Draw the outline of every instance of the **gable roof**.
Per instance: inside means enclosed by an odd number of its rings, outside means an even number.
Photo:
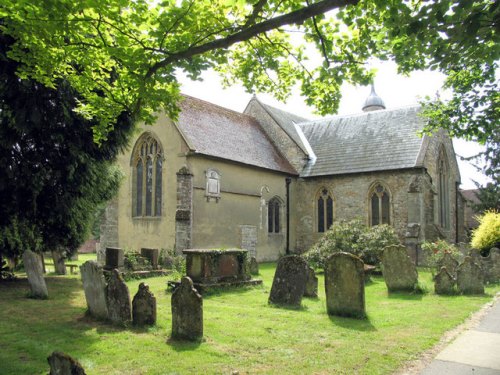
[[[397,109],[376,111],[347,116],[340,116],[303,123],[299,125],[315,153],[317,158],[309,163],[300,174],[301,177],[307,177],[356,173],[411,168],[421,166],[419,155],[421,151],[424,138],[419,136],[418,132],[423,129],[424,121],[418,114],[420,110],[419,105]]]
[[[176,124],[191,149],[195,153],[228,160],[272,170],[296,175],[297,173],[288,161],[281,155],[261,128],[259,123],[253,117],[224,108],[208,102],[185,95],[180,105],[181,110]]]

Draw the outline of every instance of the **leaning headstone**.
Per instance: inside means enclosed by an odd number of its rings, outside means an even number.
[[[66,275],[66,268],[64,258],[61,253],[56,251],[52,251],[51,253],[54,265],[55,273],[59,275]]]
[[[483,275],[481,269],[474,261],[472,257],[467,256],[462,263],[458,266],[457,273],[457,287],[459,292],[463,294],[484,294]]]
[[[365,303],[364,263],[360,258],[352,254],[341,252],[331,255],[327,260],[325,270],[325,287],[327,307],[328,314],[340,316],[345,316],[357,318],[363,318],[366,316]]]
[[[252,256],[250,259],[249,264],[249,268],[250,274],[254,275],[258,275],[259,273],[259,266],[257,261],[255,257]]]
[[[42,261],[39,255],[29,250],[25,250],[23,254],[23,260],[24,266],[30,286],[31,290],[30,296],[34,298],[39,298],[43,299],[48,298],[48,293],[45,281],[43,277],[43,272]]]
[[[106,283],[102,269],[97,262],[93,260],[88,260],[80,268],[80,272],[86,300],[90,315],[99,319],[108,319],[108,313],[106,295]]]
[[[175,290],[172,295],[171,301],[172,315],[172,331],[171,338],[180,340],[199,341],[203,336],[203,300],[201,296],[194,287],[192,280],[188,277],[183,277],[180,284]]]
[[[133,324],[137,326],[153,325],[156,324],[156,314],[157,308],[156,299],[150,290],[148,285],[144,283],[140,283],[138,291],[136,295],[134,296],[132,304],[132,310]]]
[[[85,375],[85,372],[81,364],[70,356],[64,353],[58,352],[53,352],[47,359],[50,366],[50,370],[49,375]]]
[[[449,273],[449,274],[455,278],[456,278],[456,271],[459,264],[459,262],[449,253],[445,253],[441,259],[437,262],[438,269],[439,271],[442,267],[446,267],[446,269]]]
[[[120,273],[117,269],[114,269],[111,274],[106,290],[108,313],[108,318],[113,324],[120,325],[124,325],[131,321],[131,307],[129,290]]]
[[[305,289],[304,296],[309,297],[317,297],[318,295],[318,279],[313,268],[309,266],[308,265],[307,272],[306,284]]]
[[[384,248],[382,256],[382,268],[383,276],[389,292],[398,291],[414,291],[418,282],[418,275],[414,264],[408,255],[406,248],[400,245],[392,245]]]
[[[269,302],[280,305],[286,305],[300,307],[305,290],[308,268],[307,262],[301,257],[297,255],[289,255],[281,258],[278,263],[275,273],[269,298]]]
[[[450,274],[445,266],[443,266],[435,277],[434,281],[435,285],[435,294],[448,295],[453,293],[453,289],[456,281],[454,277]]]
[[[117,269],[123,269],[124,265],[124,253],[122,249],[120,248],[108,247],[106,248],[105,257],[105,264],[104,268],[108,270]]]
[[[141,248],[141,256],[149,260],[150,264],[151,262],[152,269],[158,269],[159,250],[157,249],[143,248]]]

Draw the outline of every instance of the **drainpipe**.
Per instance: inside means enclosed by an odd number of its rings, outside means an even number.
[[[290,236],[290,230],[289,232],[290,226],[290,196],[289,191],[290,193],[290,188],[291,178],[290,177],[286,177],[285,182],[286,180],[286,246],[285,251],[287,256],[288,255],[290,254],[289,244]]]

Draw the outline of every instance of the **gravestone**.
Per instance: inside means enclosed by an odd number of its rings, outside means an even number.
[[[203,300],[201,296],[194,287],[192,280],[188,277],[183,277],[180,284],[175,290],[172,295],[171,301],[172,315],[172,333],[171,338],[174,339],[194,341],[199,341],[203,336]]]
[[[41,257],[37,254],[29,250],[25,250],[23,254],[23,260],[24,266],[27,276],[31,291],[30,296],[34,298],[39,298],[43,299],[48,298],[48,293],[45,281],[43,277],[43,269]]]
[[[81,364],[70,356],[64,353],[58,352],[53,352],[47,359],[50,366],[50,370],[49,375],[85,375],[85,372]]]
[[[409,257],[406,248],[400,245],[392,245],[384,248],[382,255],[382,268],[383,276],[389,292],[398,291],[414,291],[418,281],[418,276],[416,268],[414,264]]]
[[[325,270],[325,287],[327,307],[328,314],[340,316],[345,316],[357,318],[363,318],[366,316],[365,303],[364,263],[360,258],[352,254],[341,252],[331,255],[327,260]]]
[[[122,249],[120,248],[108,247],[106,248],[105,257],[105,264],[104,268],[108,270],[119,269],[123,269],[124,267],[124,253]]]
[[[51,253],[54,265],[55,273],[59,275],[66,275],[66,269],[65,262],[64,258],[61,253],[56,251],[52,251]]]
[[[108,318],[113,324],[120,325],[124,325],[131,321],[131,307],[129,290],[120,273],[116,268],[111,273],[106,289],[106,293],[108,313]]]
[[[132,304],[132,308],[133,324],[137,326],[153,325],[156,324],[156,314],[157,308],[156,299],[150,290],[148,285],[144,283],[140,283],[138,291],[136,295],[134,296]]]
[[[259,266],[257,261],[255,257],[252,256],[250,259],[249,264],[249,270],[250,274],[254,275],[258,275],[259,273]]]
[[[442,266],[439,272],[435,277],[434,281],[435,285],[435,293],[438,294],[448,295],[453,293],[453,288],[455,284],[456,280],[448,271],[446,267]]]
[[[300,307],[305,290],[308,268],[307,262],[301,257],[297,255],[289,255],[283,257],[278,261],[268,302],[280,305],[286,305]]]
[[[108,317],[107,301],[106,296],[106,283],[102,269],[97,262],[93,260],[88,260],[80,268],[80,272],[86,300],[90,315],[99,319],[107,319]]]
[[[313,268],[309,266],[307,268],[307,275],[304,296],[309,297],[317,297],[318,295],[318,279]]]
[[[149,260],[150,264],[151,262],[152,269],[158,269],[158,265],[159,251],[158,249],[142,248],[141,249],[141,256]]]
[[[457,287],[459,292],[463,294],[484,294],[483,276],[481,268],[475,263],[472,257],[467,256],[464,259],[463,263],[460,264],[457,269]]]
[[[437,262],[438,270],[439,270],[443,267],[445,267],[449,274],[455,278],[456,278],[456,271],[459,264],[459,262],[449,253],[445,253],[441,259]]]

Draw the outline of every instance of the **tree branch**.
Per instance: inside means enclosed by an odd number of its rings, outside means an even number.
[[[253,24],[262,10],[264,6],[267,2],[267,0],[260,0],[255,4],[254,4],[252,13],[248,18],[243,27],[244,28],[246,28]]]
[[[257,35],[280,27],[285,25],[302,23],[304,20],[340,7],[357,4],[359,0],[324,0],[317,3],[278,17],[270,19],[254,25],[221,39],[219,39],[175,53],[173,53],[166,58],[153,64],[145,75],[146,79],[150,78],[159,70],[180,59],[188,59],[194,56],[218,49],[225,49],[236,43],[248,40]]]

